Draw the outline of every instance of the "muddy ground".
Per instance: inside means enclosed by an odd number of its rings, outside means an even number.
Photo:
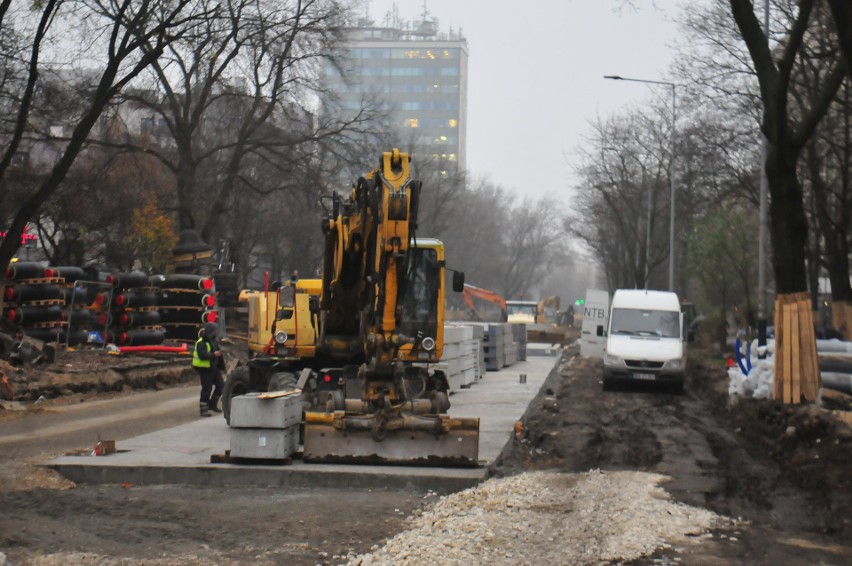
[[[852,430],[828,412],[813,406],[786,406],[772,401],[747,399],[733,404],[727,394],[727,378],[722,361],[699,354],[691,358],[685,395],[676,395],[654,387],[625,387],[613,392],[602,392],[598,378],[602,372],[600,360],[577,358],[570,368],[552,374],[525,415],[522,440],[508,444],[494,469],[497,475],[512,474],[522,470],[557,470],[577,472],[593,469],[654,471],[673,477],[665,488],[678,500],[749,522],[735,533],[721,533],[724,538],[734,537],[738,544],[699,550],[686,563],[728,563],[793,564],[849,564],[852,560]]]
[[[693,355],[685,395],[645,389],[600,390],[600,362],[577,358],[568,350],[524,416],[524,431],[517,440],[510,440],[493,471],[498,476],[529,470],[585,471],[593,468],[642,470],[664,473],[674,478],[666,486],[675,499],[744,520],[734,529],[718,533],[683,556],[663,552],[637,563],[736,564],[852,564],[850,513],[852,509],[852,435],[848,427],[815,407],[788,408],[770,401],[743,401],[731,407],[726,396],[727,377],[721,361]],[[364,552],[405,528],[407,517],[433,501],[436,494],[394,490],[352,491],[343,486],[336,490],[143,486],[73,486],[42,471],[44,478],[18,489],[0,485],[0,550],[15,564],[208,564],[339,564],[348,552]],[[2,466],[16,466],[27,475],[26,462],[0,462]]]

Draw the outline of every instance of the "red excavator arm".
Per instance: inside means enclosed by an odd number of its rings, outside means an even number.
[[[465,284],[463,292],[463,298],[470,311],[473,316],[478,316],[476,307],[473,299],[476,298],[484,300],[497,306],[500,310],[500,321],[505,322],[507,315],[507,308],[505,299],[497,293],[486,289]]]

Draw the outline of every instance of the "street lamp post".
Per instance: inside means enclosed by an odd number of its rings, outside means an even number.
[[[675,165],[676,161],[675,147],[676,137],[676,84],[672,82],[663,81],[628,78],[617,75],[605,75],[605,79],[626,81],[670,86],[672,93],[671,147],[670,178],[670,223],[669,246],[669,278],[668,287],[670,291],[675,291],[675,286],[674,272],[675,266],[675,239],[676,169]]]
[[[760,170],[759,230],[758,257],[758,336],[759,358],[764,359],[766,355],[764,347],[767,343],[766,266],[766,248],[768,217],[768,180],[766,172],[766,162],[769,148],[766,136],[762,135]],[[764,1],[764,29],[768,45],[770,35],[769,22],[769,0]]]

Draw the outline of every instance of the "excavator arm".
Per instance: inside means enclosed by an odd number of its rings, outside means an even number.
[[[396,150],[383,154],[380,167],[357,180],[348,199],[344,200],[337,194],[332,195],[331,213],[322,222],[326,239],[320,307],[323,320],[320,347],[345,359],[360,357],[380,373],[391,371],[401,345],[414,342],[416,337],[400,333],[400,313],[402,301],[408,289],[406,276],[412,260],[411,249],[413,243],[420,183],[410,178],[409,156]]]
[[[477,298],[488,302],[500,309],[500,321],[506,322],[507,312],[506,300],[501,296],[493,291],[467,284],[464,284],[463,298],[470,311],[471,315],[479,318],[479,314],[473,299]]]

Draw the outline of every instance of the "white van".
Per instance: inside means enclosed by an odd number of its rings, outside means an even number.
[[[598,328],[598,334],[606,334],[604,361],[603,388],[608,391],[618,382],[650,381],[668,384],[678,393],[683,391],[686,359],[686,337],[683,317],[678,296],[672,292],[645,290],[631,290],[624,289],[615,291],[612,299],[608,327],[605,333],[602,326]]]

